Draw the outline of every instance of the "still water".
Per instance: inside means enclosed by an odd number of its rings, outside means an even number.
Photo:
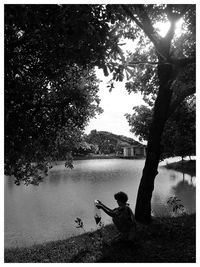
[[[70,170],[65,168],[63,164],[57,165],[50,171],[48,177],[38,186],[16,186],[10,177],[5,177],[4,205],[5,239],[5,247],[26,246],[52,240],[64,239],[68,237],[82,233],[82,229],[77,229],[74,220],[78,217],[83,219],[85,231],[96,230],[94,218],[94,200],[99,199],[111,208],[117,207],[113,195],[120,190],[128,193],[130,205],[134,212],[137,192],[142,171],[144,164],[144,160],[107,159],[95,160],[90,160],[74,161],[74,169]],[[154,214],[162,215],[168,212],[166,202],[169,197],[176,195],[182,202],[189,214],[195,212],[195,177],[171,170],[160,167],[158,175],[155,182],[155,187],[152,200],[152,209]],[[107,224],[111,222],[111,218],[102,213],[102,221]]]

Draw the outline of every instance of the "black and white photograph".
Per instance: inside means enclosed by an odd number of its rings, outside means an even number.
[[[197,4],[193,1],[168,3],[143,1],[115,2],[110,1],[78,2],[60,1],[56,2],[4,1],[2,9],[4,17],[3,34],[3,46],[4,60],[3,65],[4,95],[3,99],[4,141],[3,153],[4,197],[3,263],[10,263],[191,263],[197,263],[196,206],[196,80],[196,38]]]

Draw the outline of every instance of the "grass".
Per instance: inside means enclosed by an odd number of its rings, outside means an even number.
[[[136,240],[133,244],[118,240],[118,242],[115,238],[118,233],[114,225],[108,225],[97,231],[84,234],[64,240],[50,242],[39,245],[35,245],[28,248],[19,248],[5,249],[5,262],[20,263],[48,263],[72,263],[77,262],[81,263],[110,262],[136,262],[140,263],[157,262],[163,263],[170,262],[179,262],[184,263],[191,262],[195,262],[195,215],[185,215],[177,218],[154,218],[151,224],[148,226],[138,224]]]

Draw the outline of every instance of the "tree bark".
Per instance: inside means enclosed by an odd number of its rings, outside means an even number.
[[[135,216],[137,221],[147,224],[151,222],[151,201],[152,195],[154,188],[154,182],[155,178],[158,173],[157,171],[161,152],[161,139],[166,120],[167,120],[170,105],[172,94],[171,85],[174,77],[174,73],[172,65],[159,65],[158,67],[159,89],[157,98],[155,102],[154,113],[153,119],[148,140],[147,149],[147,154],[142,176],[139,187],[138,192],[135,211]]]

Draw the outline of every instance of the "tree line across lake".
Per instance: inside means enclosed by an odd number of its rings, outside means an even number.
[[[107,154],[107,155],[111,154],[122,155],[124,146],[132,146],[130,145],[143,146],[138,142],[131,138],[125,136],[113,134],[113,133],[105,131],[101,131],[93,130],[88,135],[84,134],[82,138],[82,142],[80,143],[80,147],[74,151],[73,152],[74,155],[86,155],[90,153],[97,154]]]
[[[196,130],[195,123],[195,114],[196,102],[194,97],[188,102],[184,102],[176,111],[167,123],[163,135],[162,142],[163,148],[161,158],[162,159],[169,157],[179,156],[183,158],[187,156],[195,155],[196,151],[196,138],[195,134]],[[125,137],[127,136],[118,135],[105,131],[92,130],[89,135],[83,134],[82,140],[77,148],[72,151],[72,155],[77,156],[79,155],[82,156],[90,154],[108,154],[123,155],[123,147],[130,146],[141,146],[142,144],[138,142],[131,138]],[[131,126],[131,131],[137,135],[141,141],[145,141],[148,139],[148,135],[149,125],[151,121],[152,117],[152,110],[145,106],[139,106],[134,109],[136,111],[133,115],[128,114],[126,115],[130,126]]]

